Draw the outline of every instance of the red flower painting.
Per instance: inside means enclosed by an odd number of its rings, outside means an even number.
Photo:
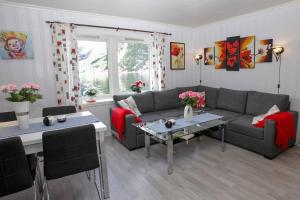
[[[229,71],[239,71],[240,67],[240,37],[238,36],[234,37],[231,37],[227,38],[226,46],[227,52],[226,70]]]

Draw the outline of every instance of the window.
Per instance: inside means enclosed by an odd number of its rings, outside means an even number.
[[[142,40],[138,39],[125,39],[118,37],[104,37],[100,39],[97,37],[79,37],[78,42],[78,58],[81,89],[81,94],[84,95],[84,91],[89,88],[96,88],[98,91],[98,98],[106,98],[110,97],[114,94],[131,92],[130,87],[136,80],[142,80],[146,85],[144,90],[150,90],[150,56],[150,45]]]
[[[118,66],[119,84],[119,88],[121,92],[129,92],[131,84],[137,80],[141,80],[146,84],[144,90],[150,90],[150,86],[149,78],[150,80],[149,65],[149,47],[146,43],[126,42],[122,42],[118,44]]]
[[[78,53],[79,71],[81,88],[81,92],[82,96],[84,92],[87,88],[96,88],[99,94],[109,94],[110,92],[109,88],[108,67],[107,42],[90,41],[80,40],[78,42]]]

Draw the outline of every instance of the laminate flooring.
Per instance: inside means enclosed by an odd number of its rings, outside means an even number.
[[[129,151],[125,148],[115,139],[111,137],[106,137],[106,154],[108,165],[109,184],[111,200],[300,200],[300,146],[296,146],[285,152],[275,159],[269,160],[259,155],[232,145],[227,144],[225,153],[221,151],[221,145],[220,141],[207,137],[203,136],[200,141],[192,140],[188,144],[184,143],[174,145],[174,173],[167,176],[166,147],[160,144],[153,145],[151,148],[151,157],[147,160],[144,148],[132,151]],[[49,182],[50,193],[53,200],[96,200],[98,197],[93,182],[89,182],[84,173]],[[29,189],[24,192],[1,198],[1,200],[26,200],[33,199],[32,190]]]

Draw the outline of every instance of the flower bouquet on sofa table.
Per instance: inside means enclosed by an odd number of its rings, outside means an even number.
[[[140,80],[137,81],[133,84],[130,86],[130,88],[133,92],[140,93],[141,93],[142,88],[145,87],[145,83]]]
[[[195,107],[200,108],[205,106],[205,94],[203,93],[196,92],[190,91],[186,91],[188,92],[184,92],[179,95],[179,99],[182,101],[185,106],[184,113],[184,117],[187,121],[191,121],[193,116],[193,111],[192,107]]]
[[[20,129],[28,129],[29,127],[29,103],[33,103],[37,101],[38,99],[42,99],[42,95],[40,94],[39,93],[40,87],[38,84],[32,83],[25,83],[19,90],[16,85],[12,84],[11,84],[0,86],[0,91],[4,93],[6,97],[6,100],[12,102],[14,107],[15,112],[18,122]]]

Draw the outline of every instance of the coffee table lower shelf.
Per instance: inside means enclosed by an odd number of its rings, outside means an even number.
[[[159,137],[156,135],[151,134],[146,131],[144,131],[145,133],[145,141],[146,157],[149,158],[150,158],[150,140],[151,138],[161,143],[166,144],[167,148],[167,169],[168,175],[171,175],[173,172],[173,159],[174,147],[173,149],[175,139],[178,139],[178,137],[173,137],[174,133],[171,132],[167,134],[166,133],[166,137]],[[212,127],[219,127],[219,129],[221,136],[221,145],[222,143],[221,149],[223,153],[225,150],[225,134],[226,122],[222,123],[221,123],[218,125]],[[208,129],[207,127],[206,131]],[[201,136],[196,136],[199,137]]]

